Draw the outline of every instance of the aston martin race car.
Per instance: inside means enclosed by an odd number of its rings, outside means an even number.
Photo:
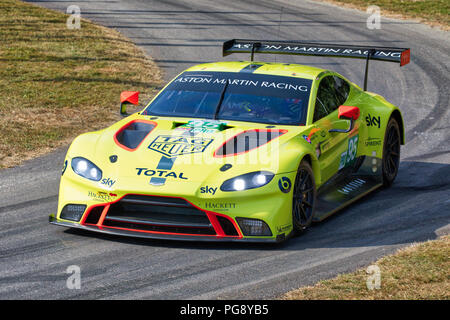
[[[120,112],[125,118],[105,129],[80,135],[72,143],[65,158],[59,192],[58,213],[49,215],[50,224],[118,235],[162,239],[232,241],[278,242],[305,231],[313,222],[322,220],[379,187],[391,185],[396,177],[400,159],[400,146],[405,143],[404,125],[401,111],[381,96],[367,91],[368,65],[371,60],[408,64],[411,50],[404,48],[370,47],[296,42],[235,40],[223,43],[223,56],[235,53],[251,53],[250,61],[228,61],[196,65],[182,72],[171,81],[139,112],[127,114],[128,104],[138,104],[139,92],[125,91],[121,94]],[[297,64],[254,62],[254,54],[285,54],[366,59],[364,89],[336,72]]]

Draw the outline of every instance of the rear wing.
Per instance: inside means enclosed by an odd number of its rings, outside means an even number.
[[[366,67],[364,81],[364,90],[367,90],[367,84],[368,66],[369,60],[376,60],[388,62],[396,62],[403,66],[410,62],[410,48],[404,48],[385,47],[371,46],[345,45],[334,44],[311,43],[292,41],[272,41],[246,40],[234,39],[223,42],[223,56],[227,56],[233,53],[250,53],[252,62],[255,53],[274,54],[304,55],[309,56],[319,56],[362,59],[366,59]]]

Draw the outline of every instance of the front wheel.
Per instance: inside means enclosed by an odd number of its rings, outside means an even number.
[[[391,118],[387,126],[384,140],[383,155],[382,163],[383,183],[384,186],[387,187],[391,186],[397,175],[400,162],[400,147],[401,141],[399,125],[395,119]]]
[[[292,211],[293,219],[293,228],[296,233],[303,233],[310,225],[314,215],[316,196],[316,189],[313,171],[308,162],[302,161],[298,169],[293,192],[293,207]]]

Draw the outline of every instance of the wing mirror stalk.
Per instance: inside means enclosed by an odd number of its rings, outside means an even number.
[[[360,115],[360,111],[358,107],[352,106],[347,106],[341,105],[338,109],[338,118],[341,119],[350,120],[350,125],[348,129],[330,129],[329,132],[346,133],[350,132],[354,127],[354,121],[358,119]]]
[[[127,105],[129,104],[138,105],[139,101],[139,91],[123,91],[120,96],[120,103],[121,101],[120,108],[120,114],[122,117],[126,117],[130,115],[127,111]]]

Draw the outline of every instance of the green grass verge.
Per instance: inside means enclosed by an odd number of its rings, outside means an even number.
[[[359,9],[365,10],[368,6],[375,5],[381,8],[382,11],[382,15],[400,15],[406,18],[418,19],[433,25],[440,25],[444,30],[448,30],[450,26],[450,0],[318,0],[337,4],[341,4]]]
[[[379,289],[368,290],[367,283],[368,275],[365,268],[352,273],[340,275],[334,279],[322,281],[313,286],[294,290],[284,295],[282,299],[294,300],[341,299],[414,299],[450,299],[450,236],[445,236],[439,239],[417,244],[400,250],[395,254],[386,256],[374,263],[380,268],[381,284]]]
[[[0,0],[0,168],[14,166],[27,159],[40,155],[67,143],[80,133],[105,127],[117,119],[120,91],[133,90],[141,91],[141,101],[148,101],[161,83],[160,71],[150,58],[146,55],[129,40],[113,30],[96,25],[89,21],[82,19],[80,29],[69,30],[66,25],[68,15],[14,0]]]

